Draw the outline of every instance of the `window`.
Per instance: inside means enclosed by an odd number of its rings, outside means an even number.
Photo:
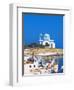
[[[33,66],[30,65],[29,67],[31,68]]]
[[[35,64],[34,67],[36,67]]]

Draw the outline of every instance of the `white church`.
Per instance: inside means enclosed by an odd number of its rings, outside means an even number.
[[[46,46],[47,44],[49,48],[55,48],[55,44],[54,40],[52,40],[50,39],[50,35],[47,33],[43,34],[45,35],[41,34],[40,33],[39,42],[40,44]]]

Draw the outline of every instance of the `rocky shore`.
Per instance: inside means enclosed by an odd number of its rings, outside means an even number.
[[[63,55],[63,49],[55,48],[30,48],[28,49],[24,49],[24,55],[34,55],[32,54],[37,55],[42,55],[40,56],[48,55],[52,55],[50,56],[55,55]]]

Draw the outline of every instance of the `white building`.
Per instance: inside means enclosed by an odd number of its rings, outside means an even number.
[[[55,48],[55,44],[54,40],[52,40],[50,39],[50,35],[46,33],[44,35],[40,34],[39,43],[45,46],[48,46],[50,48]]]
[[[38,62],[35,62],[31,64],[25,64],[24,66],[24,70],[25,74],[32,74],[34,73],[31,73],[31,69],[32,70],[38,69]]]

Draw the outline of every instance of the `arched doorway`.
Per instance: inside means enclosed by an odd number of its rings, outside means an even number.
[[[48,44],[46,41],[45,46],[49,46],[49,42]]]
[[[43,45],[45,46],[46,45],[50,45],[49,41],[43,41]]]
[[[51,42],[51,48],[53,48],[53,44]]]

